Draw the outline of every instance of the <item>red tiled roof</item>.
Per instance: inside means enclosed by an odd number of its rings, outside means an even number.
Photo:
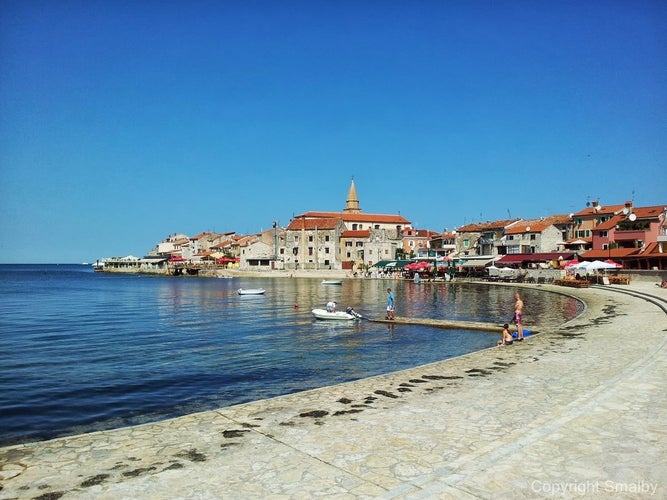
[[[355,231],[352,230],[348,231],[343,231],[341,235],[341,237],[346,238],[366,238],[370,237],[370,230],[357,230]]]
[[[481,232],[491,230],[498,230],[503,229],[521,219],[515,219],[501,220],[490,222],[488,221],[484,223],[472,223],[461,227],[456,230],[458,233],[465,232]]]
[[[198,240],[206,236],[213,234],[214,233],[208,232],[203,232],[199,234],[190,238],[192,240]]]
[[[371,214],[339,212],[322,212],[313,211],[297,216],[297,218],[332,218],[341,219],[346,222],[355,222],[396,224],[407,225],[411,225],[410,221],[399,215]]]
[[[338,225],[341,218],[304,218],[300,217],[292,220],[286,230],[313,230],[317,229],[326,230],[334,230]]]
[[[610,249],[606,249],[590,250],[586,252],[581,254],[580,257],[585,260],[590,260],[603,259],[612,258],[610,259],[625,257],[629,256],[637,252],[639,250],[636,248],[614,248]]]
[[[570,219],[569,215],[552,215],[554,216],[545,217],[540,219],[522,220],[511,226],[506,229],[505,234],[520,234],[528,232],[533,233],[537,233],[541,232],[548,227],[552,225],[560,225],[569,223]]]
[[[596,210],[596,207],[591,206],[574,214],[575,217],[590,217],[600,215],[607,215],[612,214],[618,211],[623,209],[625,205],[612,205],[608,206],[602,206]]]

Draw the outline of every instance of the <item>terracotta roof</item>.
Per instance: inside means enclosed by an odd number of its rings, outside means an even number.
[[[346,222],[382,223],[386,223],[406,225],[411,224],[410,221],[399,215],[371,214],[358,213],[340,212],[324,212],[311,211],[296,217],[301,218],[334,218],[341,219]]]
[[[609,215],[623,209],[625,205],[624,204],[620,205],[603,206],[597,210],[594,206],[589,207],[574,214],[574,216],[579,217],[590,217],[598,215]]]
[[[526,220],[522,220],[513,225],[505,230],[505,234],[539,233],[543,231],[550,226],[566,223],[570,221],[569,215],[556,215],[538,219]]]
[[[331,230],[336,229],[341,219],[340,217],[336,218],[304,218],[300,217],[292,220],[286,230],[313,230],[317,229],[326,230]]]
[[[351,231],[343,231],[341,235],[341,237],[346,238],[366,238],[370,237],[370,230],[358,230],[354,231],[350,230]]]
[[[639,207],[632,207],[632,213],[636,214],[637,219],[654,219],[658,217],[663,211],[667,205],[659,205],[661,206]]]
[[[508,226],[522,219],[518,219],[498,220],[492,222],[488,221],[484,223],[472,223],[461,227],[457,229],[457,233],[466,232],[481,232],[491,230],[499,230],[504,229]]]
[[[192,240],[198,240],[205,237],[206,236],[213,234],[214,233],[208,232],[202,232],[197,235],[190,238]]]
[[[636,248],[614,248],[610,249],[606,249],[590,250],[586,252],[581,254],[580,257],[585,260],[589,260],[604,259],[611,258],[611,259],[630,256],[639,250]]]
[[[632,213],[636,216],[636,220],[657,220],[664,210],[664,206],[654,206],[650,207],[632,207]],[[601,223],[592,230],[595,231],[608,230],[613,228],[618,224],[626,219],[627,215],[623,213],[619,213],[605,222]]]

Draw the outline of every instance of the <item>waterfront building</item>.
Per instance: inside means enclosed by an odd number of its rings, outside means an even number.
[[[571,215],[572,223],[571,233],[565,243],[565,248],[580,253],[593,248],[593,232],[599,225],[608,221],[623,209],[625,205],[616,205],[604,206],[600,204],[599,200],[594,200],[584,209]]]
[[[581,254],[581,258],[587,260],[611,259],[621,263],[627,268],[642,269],[667,269],[667,206],[663,205],[644,207],[633,207],[632,201],[628,201],[617,210],[609,217],[597,224],[591,232],[592,249]]]
[[[521,220],[519,218],[505,220],[489,221],[482,223],[471,223],[458,228],[455,232],[455,244],[457,254],[461,256],[485,256],[494,257],[506,254],[505,231]]]
[[[569,215],[554,215],[552,216],[529,220],[521,220],[513,224],[505,229],[504,240],[505,254],[528,254],[554,252],[558,250],[559,246],[563,246],[563,241],[567,234],[568,226],[570,219]]]

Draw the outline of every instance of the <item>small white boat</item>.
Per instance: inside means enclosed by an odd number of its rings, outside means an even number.
[[[317,319],[324,320],[355,320],[360,319],[363,317],[354,311],[350,313],[342,311],[330,312],[325,309],[313,309],[312,312],[313,316]]]
[[[265,289],[261,288],[257,288],[253,289],[248,288],[248,289],[247,289],[242,288],[238,289],[238,294],[241,295],[261,295],[265,293]]]
[[[324,285],[342,285],[342,280],[323,280],[321,283]]]

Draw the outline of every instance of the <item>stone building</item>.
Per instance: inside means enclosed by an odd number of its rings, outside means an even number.
[[[352,179],[346,200],[345,208],[340,212],[329,212],[311,211],[294,217],[285,231],[285,252],[284,263],[285,269],[341,269],[354,270],[367,267],[381,260],[387,260],[396,258],[396,250],[402,247],[402,236],[404,229],[411,228],[411,222],[400,215],[366,214],[360,208],[354,180]]]

